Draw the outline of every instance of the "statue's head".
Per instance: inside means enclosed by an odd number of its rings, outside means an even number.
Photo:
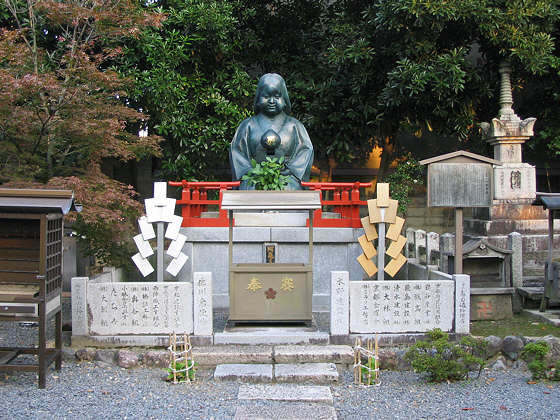
[[[259,80],[253,106],[254,113],[258,113],[262,112],[267,114],[267,111],[274,113],[272,105],[266,105],[266,99],[271,95],[276,95],[278,98],[278,102],[276,105],[276,109],[278,113],[282,111],[289,115],[291,111],[291,104],[284,79],[280,75],[273,73],[269,73],[262,76]]]

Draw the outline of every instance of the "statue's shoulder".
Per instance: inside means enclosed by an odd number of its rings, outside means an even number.
[[[247,128],[248,126],[252,126],[256,124],[256,117],[254,116],[247,118],[240,123],[238,127],[241,129]]]
[[[297,119],[291,116],[287,116],[287,117],[284,123],[285,127],[287,125],[298,127],[304,127],[302,123]]]
[[[248,130],[252,129],[256,124],[256,120],[254,118],[256,117],[249,117],[241,122],[238,126],[236,132],[236,137],[243,136],[245,136]]]

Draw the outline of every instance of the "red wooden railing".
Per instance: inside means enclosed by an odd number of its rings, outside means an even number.
[[[225,227],[229,225],[227,211],[221,209],[221,201],[223,191],[239,186],[240,182],[188,182],[184,180],[180,182],[169,182],[170,186],[183,187],[181,199],[176,202],[182,206],[183,227]],[[323,218],[323,209],[314,210],[314,227],[348,227],[357,228],[361,227],[360,214],[360,206],[367,205],[366,201],[360,200],[360,188],[371,187],[372,183],[357,183],[302,182],[302,186],[321,192],[321,201],[323,208],[327,206],[332,207],[332,212],[340,214],[340,218]],[[208,206],[215,206],[219,214],[218,218],[212,217],[202,218],[201,213],[207,211]],[[208,190],[219,190],[219,198],[214,200],[208,199]]]
[[[182,227],[225,227],[229,226],[227,211],[221,209],[222,192],[240,185],[240,181],[230,182],[188,182],[184,180],[180,182],[169,182],[169,186],[183,186],[181,199],[176,202],[182,206],[181,214],[183,218]],[[215,205],[219,214],[218,218],[201,218],[201,213],[207,211],[209,205]],[[208,190],[219,190],[219,198],[215,200],[208,199]]]
[[[301,182],[302,186],[307,187],[311,190],[316,190],[321,191],[321,199],[322,207],[327,206],[332,206],[332,212],[341,214],[340,218],[323,218],[323,209],[314,210],[314,227],[348,227],[357,228],[361,227],[360,214],[360,206],[367,205],[367,202],[360,200],[360,188],[364,188],[371,187],[372,183],[361,183],[359,182],[349,183],[309,182]],[[328,191],[333,191],[331,200],[328,197]]]

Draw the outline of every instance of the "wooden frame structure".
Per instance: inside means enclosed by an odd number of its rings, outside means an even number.
[[[368,204],[360,198],[360,189],[372,187],[372,182],[367,183],[355,182],[342,183],[320,182],[301,182],[302,186],[310,190],[319,192],[321,199],[321,207],[314,210],[314,227],[335,228],[361,228],[360,213],[360,208]],[[181,198],[175,203],[181,206],[181,214],[183,218],[182,227],[227,227],[229,223],[227,210],[221,208],[223,192],[235,189],[239,186],[240,181],[230,182],[193,182],[182,181],[178,182],[169,182],[169,186],[182,187]],[[200,217],[210,208],[216,208],[217,217]],[[325,217],[326,209],[341,216],[337,218]],[[209,192],[218,191],[218,198],[214,199],[209,198]]]
[[[550,300],[558,300],[560,297],[560,264],[554,261],[553,255],[554,251],[554,219],[559,217],[558,211],[560,210],[560,193],[549,193],[537,192],[535,201],[531,204],[538,206],[542,206],[545,210],[549,209],[548,228],[548,244],[547,261],[545,267],[545,275],[544,288],[540,308],[540,312],[545,312]]]
[[[224,191],[222,201],[222,209],[229,211],[229,271],[230,321],[253,321],[262,322],[272,321],[287,322],[301,321],[311,323],[312,315],[313,271],[313,212],[321,207],[320,195],[319,191]],[[308,211],[309,225],[308,264],[302,263],[233,263],[233,232],[234,212],[283,211]]]
[[[38,347],[0,347],[0,371],[25,371],[38,372],[38,388],[46,388],[46,368],[55,362],[55,369],[60,370],[62,364],[61,299],[62,283],[63,217],[69,210],[77,210],[73,203],[73,191],[0,189],[0,321],[17,321],[38,322]],[[55,316],[55,348],[47,348],[46,332],[48,321]],[[37,357],[37,363],[15,360],[21,355],[33,355]]]

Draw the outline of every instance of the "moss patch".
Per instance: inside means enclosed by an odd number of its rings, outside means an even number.
[[[503,338],[509,335],[522,335],[528,337],[542,337],[550,334],[560,338],[560,327],[548,323],[542,322],[525,315],[517,315],[512,318],[508,319],[493,321],[488,320],[474,321],[470,322],[470,331],[472,335],[485,337],[493,335]]]

